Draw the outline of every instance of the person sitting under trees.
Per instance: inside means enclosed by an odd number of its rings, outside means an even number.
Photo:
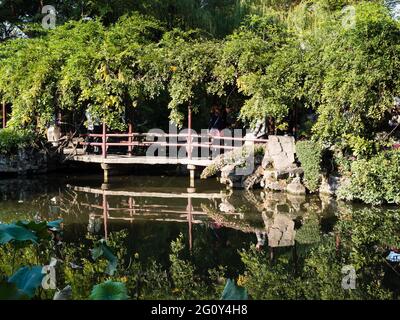
[[[223,136],[223,130],[226,129],[226,115],[219,106],[215,105],[213,105],[211,109],[211,113],[210,117],[208,131],[209,129],[209,134],[214,137],[214,136],[218,137]]]
[[[98,134],[102,132],[100,122],[96,117],[94,117],[88,108],[85,113],[85,114],[87,121],[86,125],[87,127],[88,134]],[[96,154],[100,154],[100,148],[97,146],[92,147],[88,144],[86,151],[90,153],[92,151]],[[96,137],[91,139],[88,135],[86,142],[88,143],[92,142],[96,143],[100,141],[100,139]]]
[[[226,119],[226,114],[219,106],[215,105],[213,105],[211,109],[211,113],[209,123],[208,130],[209,134],[211,137],[211,142],[213,145],[216,144],[220,145],[220,141],[218,138],[224,136],[223,131],[223,130],[227,128]],[[212,154],[218,154],[218,150],[216,148],[212,148]],[[217,143],[215,142],[218,141]]]

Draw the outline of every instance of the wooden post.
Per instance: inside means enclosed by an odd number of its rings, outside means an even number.
[[[103,211],[104,229],[104,238],[107,242],[108,234],[108,206],[107,197],[105,193],[103,193]]]
[[[103,170],[104,177],[103,181],[104,179],[104,184],[108,184],[109,182],[109,174],[110,166],[108,164],[104,163],[103,164],[102,162],[101,167]]]
[[[188,198],[188,222],[189,240],[189,250],[192,251],[193,242],[192,233],[192,199],[190,195]]]
[[[131,218],[133,218],[134,214],[134,201],[132,197],[129,197],[129,202],[128,200],[129,208],[129,213]],[[133,223],[133,219],[130,219],[130,222]]]
[[[3,100],[2,107],[2,124],[3,130],[6,126],[7,121],[6,116],[6,104]]]
[[[128,125],[128,132],[129,136],[128,138],[128,142],[130,145],[128,147],[128,153],[131,157],[133,154],[132,155],[133,148],[132,143],[133,141],[132,132],[133,134],[132,125],[130,122]]]
[[[107,157],[107,137],[106,132],[107,128],[106,127],[106,123],[104,119],[103,124],[102,141],[102,157],[105,158]]]
[[[191,164],[187,166],[188,171],[189,169],[190,177],[190,189],[194,189],[195,187],[195,172],[196,166]]]
[[[104,227],[105,239],[107,242],[108,234],[108,206],[107,197],[104,191],[103,193],[103,217]]]

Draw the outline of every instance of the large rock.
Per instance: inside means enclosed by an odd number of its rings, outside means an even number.
[[[267,150],[264,163],[265,164],[272,160],[273,166],[276,169],[285,169],[291,166],[295,161],[295,141],[294,137],[286,136],[269,136],[267,146]]]
[[[260,184],[263,188],[268,190],[275,191],[281,191],[279,192],[285,191],[287,187],[287,183],[286,180],[277,180],[273,178],[263,178]]]

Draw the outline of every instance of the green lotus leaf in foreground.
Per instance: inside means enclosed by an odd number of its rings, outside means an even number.
[[[222,294],[221,300],[248,300],[248,295],[246,289],[237,285],[232,279],[228,279],[226,285]]]
[[[90,297],[91,300],[127,300],[129,297],[127,293],[127,290],[124,283],[118,282],[114,282],[110,280],[107,281],[101,284],[99,284],[93,287]]]
[[[41,285],[44,274],[42,274],[43,266],[35,266],[31,268],[27,267],[23,267],[18,270],[14,275],[9,278],[8,282],[14,284],[17,288],[20,293],[27,296],[27,297],[32,298],[35,294],[36,289]]]
[[[61,230],[61,224],[63,221],[63,219],[57,219],[59,220],[52,221],[47,223],[47,227],[51,229],[51,230],[55,230],[57,231]]]
[[[37,237],[34,232],[33,232],[22,226],[15,224],[0,224],[0,244],[4,244],[8,243],[12,241],[22,242],[23,241],[30,241],[34,243],[36,243],[38,238]]]
[[[51,235],[48,230],[46,222],[26,221],[19,221],[15,223],[15,224],[28,230],[29,230],[34,233],[37,237],[39,239],[43,240],[47,240],[51,239]]]

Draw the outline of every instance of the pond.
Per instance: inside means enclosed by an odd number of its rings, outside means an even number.
[[[187,177],[156,176],[115,176],[108,185],[102,184],[102,175],[88,174],[84,175],[52,175],[27,179],[0,179],[0,221],[5,224],[21,220],[51,221],[63,218],[62,242],[85,252],[69,251],[72,256],[63,260],[82,267],[86,272],[75,267],[63,272],[61,288],[66,284],[78,283],[80,275],[88,281],[86,286],[75,285],[73,298],[84,299],[90,292],[89,287],[102,279],[109,279],[100,267],[93,267],[89,274],[85,266],[95,262],[84,256],[88,251],[89,239],[105,239],[117,248],[120,264],[131,268],[132,260],[122,256],[135,257],[132,262],[150,274],[150,270],[165,275],[165,287],[153,292],[151,276],[143,275],[139,291],[138,280],[130,285],[132,298],[143,299],[161,298],[166,299],[219,298],[227,278],[233,279],[245,288],[251,299],[397,299],[400,287],[400,264],[385,259],[391,250],[396,252],[400,246],[400,221],[398,208],[374,208],[337,202],[333,198],[313,196],[295,196],[283,193],[269,193],[262,191],[227,191],[214,179],[196,181],[196,190],[188,189]],[[11,255],[7,255],[3,249],[0,264],[10,264]],[[130,273],[117,271],[117,276],[129,283]],[[187,280],[173,273],[189,272]],[[119,236],[123,232],[123,242],[115,244]],[[183,281],[199,282],[189,285]],[[4,267],[2,273],[11,273]]]

